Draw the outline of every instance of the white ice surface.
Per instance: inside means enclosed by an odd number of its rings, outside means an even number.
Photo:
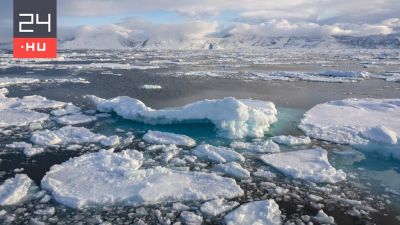
[[[239,203],[234,201],[228,201],[224,199],[220,198],[218,199],[212,200],[205,203],[200,207],[200,211],[206,216],[210,217],[214,217],[231,210],[237,206],[239,205]]]
[[[229,98],[214,100],[203,100],[177,108],[172,108],[157,110],[148,107],[142,102],[136,99],[124,96],[107,100],[99,98],[95,96],[88,96],[96,105],[98,110],[102,112],[111,112],[113,111],[124,118],[151,124],[164,124],[179,123],[187,121],[195,122],[196,121],[200,122],[211,121],[219,131],[219,135],[230,138],[257,137],[262,137],[269,130],[270,124],[277,121],[277,111],[274,104],[270,102],[251,100],[238,100],[234,98]]]
[[[107,138],[103,135],[92,133],[89,129],[82,127],[76,127],[66,126],[54,131],[48,130],[38,131],[34,131],[30,139],[31,142],[37,145],[47,146],[58,145],[66,145],[72,143],[78,144],[91,143],[99,142]]]
[[[305,136],[295,137],[290,135],[286,136],[284,135],[282,135],[280,136],[271,137],[273,141],[279,144],[282,144],[290,146],[299,145],[306,145],[311,144],[311,140],[310,138]]]
[[[23,153],[28,157],[30,157],[44,152],[45,151],[43,148],[37,147],[33,147],[32,144],[24,142],[14,142],[10,144],[5,145],[7,146],[6,147],[14,149],[18,149],[23,150]]]
[[[94,116],[90,116],[82,114],[75,114],[73,115],[69,115],[63,116],[57,119],[57,123],[65,125],[74,125],[79,124],[92,122],[96,120],[98,118]]]
[[[281,225],[281,212],[279,209],[279,205],[272,199],[270,200],[256,201],[248,203],[242,205],[238,208],[227,214],[224,218],[224,220],[227,225]]]
[[[0,87],[4,87],[13,85],[22,84],[26,84],[39,83],[40,81],[39,79],[31,78],[15,78],[5,77],[1,77],[0,80]]]
[[[218,147],[207,144],[203,144],[198,146],[192,151],[193,154],[202,159],[205,160],[218,163],[223,163],[235,161],[244,161],[245,159],[242,155],[229,148],[223,147]]]
[[[341,170],[337,170],[329,163],[327,155],[327,151],[323,149],[310,149],[308,150],[304,150],[264,155],[260,157],[263,162],[273,167],[281,172],[286,175],[297,179],[301,179],[316,183],[334,183],[342,181],[346,179],[346,174]]]
[[[35,186],[34,182],[26,175],[24,174],[18,174],[11,178],[7,179],[4,183],[0,185],[0,206],[14,205],[19,203],[30,197],[31,194],[33,194],[32,191]]]
[[[275,143],[271,140],[268,140],[264,141],[256,141],[251,143],[247,142],[243,142],[237,141],[231,143],[230,146],[230,147],[235,149],[244,150],[257,153],[273,153],[280,152],[280,148],[278,144]]]
[[[158,85],[144,84],[146,85],[142,85],[141,88],[144,89],[153,90],[162,89],[162,86]]]
[[[55,116],[61,116],[73,114],[79,113],[81,110],[81,108],[76,106],[71,103],[68,103],[64,108],[51,111],[51,114]]]
[[[191,147],[195,146],[196,144],[195,140],[185,135],[176,134],[167,132],[153,131],[150,130],[144,135],[142,139],[147,142],[153,144],[174,144],[172,145]]]
[[[40,123],[45,121],[49,119],[49,116],[46,114],[24,109],[16,109],[10,108],[12,109],[4,109],[0,110],[0,127],[22,126],[26,126],[32,123]]]
[[[250,172],[241,166],[239,163],[235,162],[228,162],[230,163],[222,164],[218,164],[213,166],[212,169],[214,171],[225,174],[227,176],[237,179],[241,180],[242,179],[246,179],[250,178]]]
[[[308,136],[341,144],[349,144],[355,147],[363,150],[377,152],[386,156],[400,159],[400,145],[397,140],[400,134],[400,99],[347,99],[343,100],[332,101],[318,105],[307,111],[299,126]]]
[[[157,204],[157,203],[202,200],[204,201],[219,198],[225,198],[229,199],[243,195],[243,191],[236,183],[233,179],[221,177],[214,174],[195,172],[176,171],[161,167],[149,169],[139,169],[143,160],[143,155],[137,151],[131,150],[126,150],[119,153],[104,150],[99,152],[87,154],[72,159],[62,164],[53,166],[43,179],[41,183],[43,188],[51,192],[55,200],[70,207],[79,208],[103,205],[130,205],[135,206]]]

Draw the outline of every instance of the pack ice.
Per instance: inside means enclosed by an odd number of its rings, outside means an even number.
[[[278,205],[273,199],[270,200],[256,201],[248,203],[242,205],[238,208],[227,214],[224,218],[226,224],[229,225],[255,225],[253,224],[262,225],[281,225],[281,212]]]
[[[350,144],[357,148],[368,151],[374,151],[393,158],[400,159],[400,142],[398,141],[400,133],[400,99],[348,99],[332,101],[318,105],[309,110],[304,116],[299,127],[309,136],[319,139],[325,140],[341,144]]]
[[[301,179],[316,183],[334,183],[342,181],[346,179],[346,174],[341,170],[337,170],[329,163],[327,155],[327,151],[323,149],[311,149],[307,150],[303,150],[290,152],[279,153],[261,156],[260,159],[265,163],[273,167],[281,172],[286,175],[292,177],[296,179]]]
[[[196,144],[195,140],[185,135],[181,135],[172,133],[156,131],[148,131],[143,137],[142,139],[147,142],[153,144],[171,144],[179,146],[194,147]]]
[[[28,198],[32,192],[36,187],[34,183],[27,175],[23,174],[18,174],[11,178],[7,179],[1,186],[0,184],[0,205],[2,206],[18,204],[20,202]]]
[[[209,200],[219,198],[231,199],[243,195],[243,191],[236,183],[233,179],[223,177],[213,174],[198,172],[175,171],[162,167],[158,167],[150,169],[140,169],[143,161],[143,154],[134,150],[125,150],[118,153],[103,150],[99,152],[87,154],[72,159],[62,164],[53,166],[45,176],[41,182],[42,188],[50,191],[55,199],[61,203],[74,208],[80,208],[104,205],[115,205],[115,204],[136,206],[170,202],[204,200]]]
[[[199,122],[211,121],[217,128],[220,136],[231,138],[258,137],[263,137],[265,133],[269,130],[270,124],[277,121],[277,111],[274,104],[271,102],[252,100],[238,100],[232,97],[228,98],[213,100],[204,100],[196,102],[177,108],[171,108],[156,110],[149,107],[139,100],[124,96],[114,98],[106,100],[95,96],[88,96],[96,105],[99,112],[114,112],[126,119],[138,121],[150,124],[167,124],[198,121]]]

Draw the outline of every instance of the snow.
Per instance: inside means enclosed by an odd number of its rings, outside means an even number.
[[[0,127],[24,126],[26,126],[32,123],[40,123],[45,121],[49,119],[49,116],[46,114],[23,109],[2,109],[4,110],[0,110]]]
[[[290,135],[286,136],[284,135],[280,135],[282,136],[278,136],[272,137],[272,139],[273,141],[279,144],[282,144],[290,146],[299,145],[306,145],[311,144],[311,139],[308,137],[304,136],[298,137],[294,137]]]
[[[140,87],[143,89],[147,89],[151,90],[162,89],[162,86],[158,85],[154,85],[146,84]]]
[[[152,131],[150,130],[144,135],[142,139],[147,142],[153,144],[171,144],[179,146],[194,147],[196,144],[195,140],[185,135],[176,134],[172,133],[156,131]]]
[[[210,217],[214,217],[226,212],[227,212],[233,209],[239,205],[239,203],[234,201],[228,201],[224,199],[220,198],[218,199],[212,200],[204,203],[204,204],[201,205],[200,210],[204,215]]]
[[[227,214],[224,218],[226,224],[229,225],[277,225],[281,225],[281,212],[278,205],[273,199],[270,200],[256,201],[248,203],[242,205],[238,208]]]
[[[198,200],[205,201],[218,198],[225,198],[229,199],[244,195],[243,191],[236,183],[233,179],[221,177],[214,174],[195,172],[176,171],[161,167],[146,169],[140,169],[143,159],[142,153],[132,150],[126,150],[117,153],[103,150],[99,152],[87,154],[69,160],[59,165],[54,165],[41,181],[42,188],[51,192],[55,200],[61,203],[74,208],[81,208],[104,205],[123,205],[138,206],[149,205],[168,202],[197,201]]]
[[[230,146],[230,147],[235,149],[244,150],[256,153],[273,153],[280,152],[280,148],[278,144],[275,143],[271,140],[268,140],[264,141],[258,141],[251,143],[236,141],[231,143]]]
[[[228,98],[213,100],[204,100],[189,104],[182,107],[156,110],[148,107],[142,102],[136,99],[124,96],[107,100],[99,98],[95,96],[88,96],[96,105],[100,112],[114,112],[124,118],[151,124],[165,124],[180,123],[185,121],[196,122],[202,122],[209,121],[213,123],[219,131],[219,135],[228,138],[261,137],[269,130],[270,124],[277,121],[277,111],[273,103],[269,102],[252,100],[238,100],[232,97]]]
[[[58,145],[66,145],[72,143],[77,144],[92,143],[99,142],[105,139],[106,137],[102,135],[93,133],[89,129],[82,127],[76,127],[66,126],[54,131],[48,130],[38,131],[34,131],[30,139],[31,142],[37,145],[47,146]]]
[[[32,144],[24,142],[14,142],[10,144],[5,145],[7,146],[6,147],[14,149],[19,149],[23,150],[23,152],[27,157],[31,157],[38,154],[43,153],[45,150],[42,148],[33,147]]]
[[[326,103],[320,104],[307,111],[299,126],[308,136],[341,144],[349,144],[361,150],[376,152],[389,157],[400,159],[400,145],[397,141],[400,134],[400,99],[369,99],[351,99],[331,101]]]
[[[98,118],[94,116],[89,116],[82,114],[75,114],[73,115],[68,115],[61,117],[57,119],[57,123],[65,125],[74,125],[79,124],[92,122],[96,120]]]
[[[214,171],[225,174],[227,176],[229,176],[233,178],[241,180],[242,179],[246,179],[250,178],[250,172],[242,167],[241,165],[235,162],[228,162],[230,163],[222,164],[218,164],[213,166],[212,169]]]
[[[268,155],[264,155],[260,157],[263,162],[273,167],[281,172],[286,175],[292,177],[296,179],[300,179],[316,183],[336,183],[342,181],[346,179],[346,174],[341,170],[337,170],[329,163],[327,155],[327,151],[323,149],[310,149],[308,150],[304,150],[289,152],[279,153]]]
[[[4,183],[0,185],[0,205],[3,206],[14,205],[19,203],[25,200],[30,197],[33,193],[32,192],[36,187],[34,183],[27,175],[23,174],[18,174],[11,178],[7,179]]]
[[[213,162],[219,163],[223,163],[237,161],[243,161],[246,159],[239,153],[238,153],[231,149],[224,147],[218,147],[207,144],[203,144],[198,146],[192,151],[193,154],[202,159]]]

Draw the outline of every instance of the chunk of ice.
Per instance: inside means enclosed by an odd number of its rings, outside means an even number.
[[[239,153],[238,153],[231,149],[224,147],[218,147],[207,144],[203,144],[198,146],[191,152],[195,155],[200,158],[213,162],[219,163],[223,163],[235,161],[243,161],[246,159]]]
[[[224,218],[225,223],[228,225],[255,225],[253,224],[262,225],[281,225],[281,212],[278,205],[275,201],[271,199],[272,200],[255,201],[242,205],[238,208],[227,214]]]
[[[195,146],[196,144],[195,140],[185,135],[176,134],[172,133],[156,131],[148,131],[143,137],[142,139],[147,142],[153,144],[174,144],[172,145],[191,147]]]
[[[33,194],[32,190],[36,187],[34,183],[27,175],[23,174],[18,174],[11,178],[7,179],[2,185],[0,185],[0,206],[14,205],[19,203],[27,199]]]

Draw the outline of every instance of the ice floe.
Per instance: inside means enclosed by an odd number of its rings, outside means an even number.
[[[336,224],[333,217],[329,216],[328,216],[322,209],[318,211],[317,215],[312,217],[312,219],[316,222],[320,223],[321,224]]]
[[[46,114],[24,109],[16,109],[10,108],[12,109],[6,109],[0,110],[0,127],[24,126],[26,126],[32,123],[40,123],[45,121],[49,119],[49,116]]]
[[[4,87],[13,85],[22,84],[26,84],[39,83],[40,81],[39,79],[33,78],[17,78],[5,77],[1,77],[0,80],[0,87]]]
[[[7,148],[18,149],[23,150],[23,153],[28,157],[30,157],[44,152],[45,151],[44,148],[37,147],[33,147],[32,144],[24,142],[14,142],[10,144],[7,144],[6,146]]]
[[[96,120],[98,118],[94,116],[90,116],[82,114],[75,114],[73,115],[68,115],[61,117],[57,119],[57,123],[65,125],[74,125],[79,124],[92,122]]]
[[[393,158],[400,159],[400,145],[398,141],[400,133],[400,99],[348,99],[344,100],[338,100],[320,104],[307,111],[303,118],[299,127],[308,135],[315,138],[329,141],[341,144],[349,144],[355,147],[363,150],[377,152]]]
[[[96,105],[98,110],[102,112],[111,112],[113,111],[124,118],[151,124],[166,124],[186,122],[188,121],[192,122],[199,121],[199,122],[210,121],[215,125],[219,132],[220,136],[231,138],[256,137],[262,137],[269,130],[270,124],[277,121],[277,111],[273,103],[269,102],[252,100],[238,100],[233,97],[215,100],[204,100],[189,104],[179,108],[173,108],[157,110],[148,107],[142,102],[136,99],[124,96],[107,100],[99,98],[95,96],[88,96]]]
[[[199,225],[203,224],[203,217],[192,212],[185,211],[181,213],[180,218],[184,225]]]
[[[230,211],[239,205],[239,203],[234,201],[228,201],[224,199],[220,198],[218,199],[212,200],[204,203],[204,204],[201,205],[200,210],[204,215],[210,217],[214,217],[226,212]]]
[[[250,178],[250,172],[242,167],[239,163],[235,162],[228,162],[230,163],[213,165],[212,170],[217,172],[222,173],[227,176],[237,179],[246,179]]]
[[[144,89],[153,90],[162,89],[162,86],[158,85],[154,85],[146,84],[144,85],[142,85],[141,88]]]
[[[301,179],[312,182],[317,183],[334,183],[342,181],[346,179],[346,174],[341,170],[337,170],[329,163],[327,155],[327,151],[323,149],[310,149],[308,150],[303,150],[265,155],[261,156],[260,159],[265,163],[273,167],[281,172],[286,175],[297,179]]]
[[[253,224],[262,225],[281,225],[281,212],[278,204],[272,199],[270,200],[256,201],[248,203],[242,205],[238,208],[227,214],[224,218],[226,224],[229,225],[255,225]]]
[[[37,145],[45,146],[62,145],[66,145],[72,143],[78,144],[91,143],[99,142],[107,138],[103,135],[92,133],[89,129],[82,127],[76,127],[66,126],[54,131],[48,130],[38,131],[34,131],[30,139],[31,142]]]
[[[236,141],[231,143],[230,146],[230,147],[235,149],[244,150],[256,153],[273,153],[280,152],[280,148],[278,144],[275,143],[271,140],[265,140],[267,141],[261,140],[263,141],[256,141],[251,143],[245,142]]]
[[[51,111],[51,114],[55,116],[61,116],[73,114],[79,113],[81,110],[81,108],[74,105],[70,103],[68,103],[64,108]]]
[[[243,161],[246,159],[239,153],[238,153],[231,149],[224,147],[218,147],[207,144],[203,144],[198,146],[192,151],[193,154],[202,159],[205,160],[217,163],[223,163],[237,161]]]
[[[290,135],[286,136],[284,135],[280,135],[282,136],[278,136],[272,137],[272,139],[273,141],[279,144],[282,144],[290,146],[299,145],[306,145],[311,144],[311,140],[309,137],[303,136],[298,137],[294,137]]]
[[[171,144],[179,146],[194,147],[196,144],[195,140],[185,135],[176,134],[167,132],[153,131],[148,131],[143,137],[142,139],[147,142],[153,144]]]
[[[4,183],[0,185],[0,206],[14,205],[19,203],[29,198],[33,193],[33,191],[37,188],[33,181],[26,175],[24,174],[18,174],[11,178],[7,179]]]
[[[214,174],[195,172],[176,171],[161,167],[149,169],[139,169],[143,161],[143,156],[140,152],[133,150],[125,150],[118,153],[103,150],[99,152],[87,154],[72,159],[59,165],[53,166],[45,176],[41,182],[42,187],[52,193],[54,199],[65,205],[76,208],[81,208],[102,205],[115,205],[115,204],[136,206],[156,204],[158,203],[202,200],[204,201],[219,198],[224,198],[229,199],[243,195],[243,191],[236,183],[233,179],[218,176]]]

